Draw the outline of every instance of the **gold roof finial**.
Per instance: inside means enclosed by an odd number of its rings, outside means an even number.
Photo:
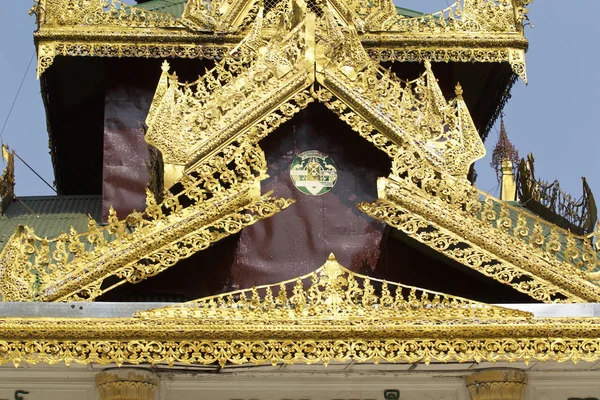
[[[455,95],[458,97],[462,98],[464,91],[463,93],[463,89],[460,83],[461,82],[458,82],[455,88]]]
[[[492,156],[492,161],[490,165],[493,167],[496,172],[498,180],[500,180],[503,160],[509,160],[515,167],[520,163],[520,158],[516,148],[509,139],[506,130],[504,120],[502,114],[501,119],[500,131],[497,143],[495,144]]]

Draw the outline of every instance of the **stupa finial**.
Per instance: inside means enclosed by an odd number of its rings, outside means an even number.
[[[495,144],[492,155],[492,161],[490,165],[493,167],[496,172],[498,180],[500,180],[503,161],[507,160],[511,162],[513,166],[517,166],[520,160],[518,151],[509,139],[505,126],[504,117],[502,114],[501,121],[500,131],[497,143]]]

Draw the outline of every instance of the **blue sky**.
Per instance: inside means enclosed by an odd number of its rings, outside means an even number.
[[[600,129],[597,124],[600,119],[600,76],[597,72],[600,27],[595,16],[600,15],[600,0],[572,0],[566,8],[564,2],[556,0],[537,0],[531,7],[530,17],[535,29],[528,28],[526,33],[530,41],[528,60],[529,87],[520,82],[515,85],[512,98],[505,109],[505,121],[509,136],[523,157],[532,151],[536,159],[536,174],[547,180],[559,179],[563,188],[577,197],[581,195],[581,176],[585,174],[600,201],[600,163],[597,156],[600,151]],[[40,95],[39,81],[35,79],[35,59],[25,80],[2,139],[49,181],[53,182],[53,173],[50,161],[44,111]],[[4,1],[2,8],[0,28],[0,76],[4,77],[0,91],[0,127],[4,124],[7,114],[34,50],[32,33],[35,28],[34,18],[27,15],[32,0]],[[20,196],[53,194],[47,186],[17,160],[16,165],[16,194]],[[494,171],[489,167],[491,151],[497,137],[497,128],[490,134],[487,145],[488,156],[476,164],[479,175],[477,186],[482,189],[497,194],[497,184]],[[441,9],[449,3],[445,0],[397,0],[397,5],[430,12]]]

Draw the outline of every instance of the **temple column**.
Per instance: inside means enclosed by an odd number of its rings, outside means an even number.
[[[100,400],[154,400],[156,389],[160,379],[153,373],[145,369],[131,368],[123,368],[121,369],[110,369],[96,375],[96,383],[100,396]]]
[[[466,377],[466,385],[470,393],[471,400],[523,400],[527,383],[527,376],[524,372],[514,369],[491,369],[489,370],[483,370]]]

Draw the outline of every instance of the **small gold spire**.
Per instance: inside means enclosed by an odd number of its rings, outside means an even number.
[[[455,93],[457,97],[462,97],[463,93],[463,89],[460,83],[461,82],[458,82],[455,88]]]
[[[492,154],[492,162],[490,165],[495,169],[498,179],[501,184],[501,193],[500,198],[505,201],[513,201],[517,200],[517,190],[515,178],[515,169],[520,160],[517,149],[510,141],[507,134],[504,122],[503,116],[501,116],[501,124],[499,137]]]

